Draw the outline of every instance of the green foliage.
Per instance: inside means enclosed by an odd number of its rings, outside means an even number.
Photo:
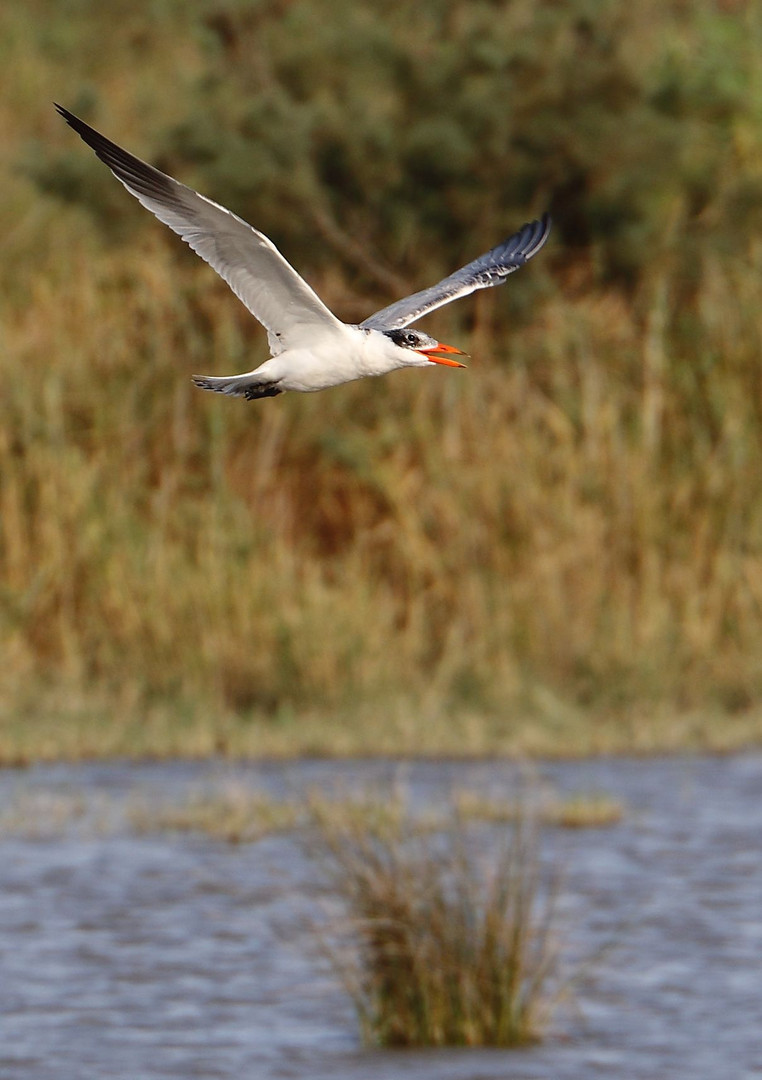
[[[757,51],[760,30],[754,9],[725,11],[713,2],[632,5],[584,0],[562,5],[546,0],[434,2],[416,6],[393,0],[380,18],[375,5],[337,0],[329,16],[316,0],[212,3],[195,0],[184,12],[201,50],[199,71],[169,124],[147,126],[141,137],[145,154],[185,176],[277,237],[292,257],[319,274],[340,257],[367,288],[396,286],[395,273],[412,280],[450,268],[512,230],[521,217],[550,207],[557,222],[557,238],[596,249],[598,272],[635,284],[653,261],[686,249],[688,266],[706,239],[737,247],[762,212],[760,111]],[[365,243],[379,261],[369,274],[361,255]],[[63,186],[58,162],[55,181],[40,179],[47,188]],[[102,118],[95,106],[88,113],[95,122]],[[81,195],[92,206],[92,190]]]

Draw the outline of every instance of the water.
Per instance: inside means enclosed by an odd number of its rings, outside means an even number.
[[[577,986],[577,1010],[560,1017],[542,1046],[520,1051],[387,1052],[362,1049],[351,1005],[315,951],[312,923],[320,914],[314,871],[292,838],[275,837],[237,848],[209,838],[172,835],[135,835],[120,816],[135,801],[181,801],[191,793],[233,783],[280,796],[312,788],[404,784],[420,807],[443,805],[454,786],[507,797],[515,787],[517,767],[502,763],[303,763],[237,766],[168,764],[55,766],[0,774],[0,807],[19,803],[19,797],[83,798],[83,817],[50,827],[29,827],[0,835],[0,1079],[55,1080],[192,1078],[348,1080],[590,1080],[597,1077],[716,1079],[762,1076],[762,756],[736,758],[602,761],[540,766],[538,781],[560,792],[600,790],[621,800],[627,808],[622,823],[605,829],[547,832],[544,855],[564,867],[558,917],[568,966],[593,956],[592,974]]]

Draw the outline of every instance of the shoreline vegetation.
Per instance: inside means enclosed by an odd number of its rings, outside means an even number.
[[[365,706],[345,713],[296,712],[273,718],[234,714],[205,717],[198,709],[162,706],[137,712],[130,708],[121,713],[93,710],[92,703],[76,712],[65,702],[46,706],[34,699],[32,712],[11,708],[0,722],[0,767],[25,767],[42,762],[120,759],[133,761],[219,758],[231,760],[353,757],[471,759],[574,759],[612,755],[642,757],[699,753],[727,754],[757,748],[762,740],[762,712],[756,710],[730,715],[723,711],[679,713],[666,704],[646,715],[614,713],[604,717],[585,712],[533,714],[529,711],[499,720],[481,715],[425,715]]]
[[[762,744],[762,132],[762,20],[754,3],[559,5],[532,2],[391,4],[381,21],[371,5],[341,0],[329,20],[316,0],[250,5],[148,0],[106,8],[33,0],[0,11],[3,260],[0,270],[0,764],[105,757],[361,755],[566,756],[731,750]],[[265,230],[338,315],[350,321],[443,276],[548,208],[555,227],[544,253],[505,285],[435,312],[425,327],[472,354],[469,372],[412,371],[318,393],[244,405],[195,392],[190,374],[244,371],[265,358],[265,334],[219,279],[121,189],[53,112],[57,99],[118,141]]]

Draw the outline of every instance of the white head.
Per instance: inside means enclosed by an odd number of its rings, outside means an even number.
[[[455,360],[433,354],[440,353],[459,355],[466,355],[462,350],[442,343],[420,331],[405,328],[380,331],[384,337],[393,345],[397,366],[426,366],[432,363],[453,367],[463,368],[465,365]]]

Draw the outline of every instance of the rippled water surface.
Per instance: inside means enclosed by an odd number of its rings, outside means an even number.
[[[77,820],[17,823],[0,835],[0,1074],[3,1080],[190,1078],[353,1080],[449,1080],[637,1078],[740,1079],[762,1075],[762,756],[733,758],[589,762],[538,767],[539,782],[559,792],[599,790],[617,798],[626,806],[622,823],[603,829],[546,831],[543,856],[563,867],[558,919],[569,966],[593,956],[592,974],[576,990],[578,1009],[561,1017],[543,1045],[523,1051],[381,1052],[362,1049],[351,1004],[315,952],[311,921],[318,917],[314,870],[293,838],[277,836],[237,848],[209,838],[169,834],[137,836],[119,816],[130,806],[186,799],[191,794],[236,783],[280,797],[320,787],[405,784],[417,806],[441,806],[455,786],[510,798],[518,772],[509,764],[364,762],[229,766],[176,764],[55,766],[0,774],[0,807],[27,806],[83,799]]]

